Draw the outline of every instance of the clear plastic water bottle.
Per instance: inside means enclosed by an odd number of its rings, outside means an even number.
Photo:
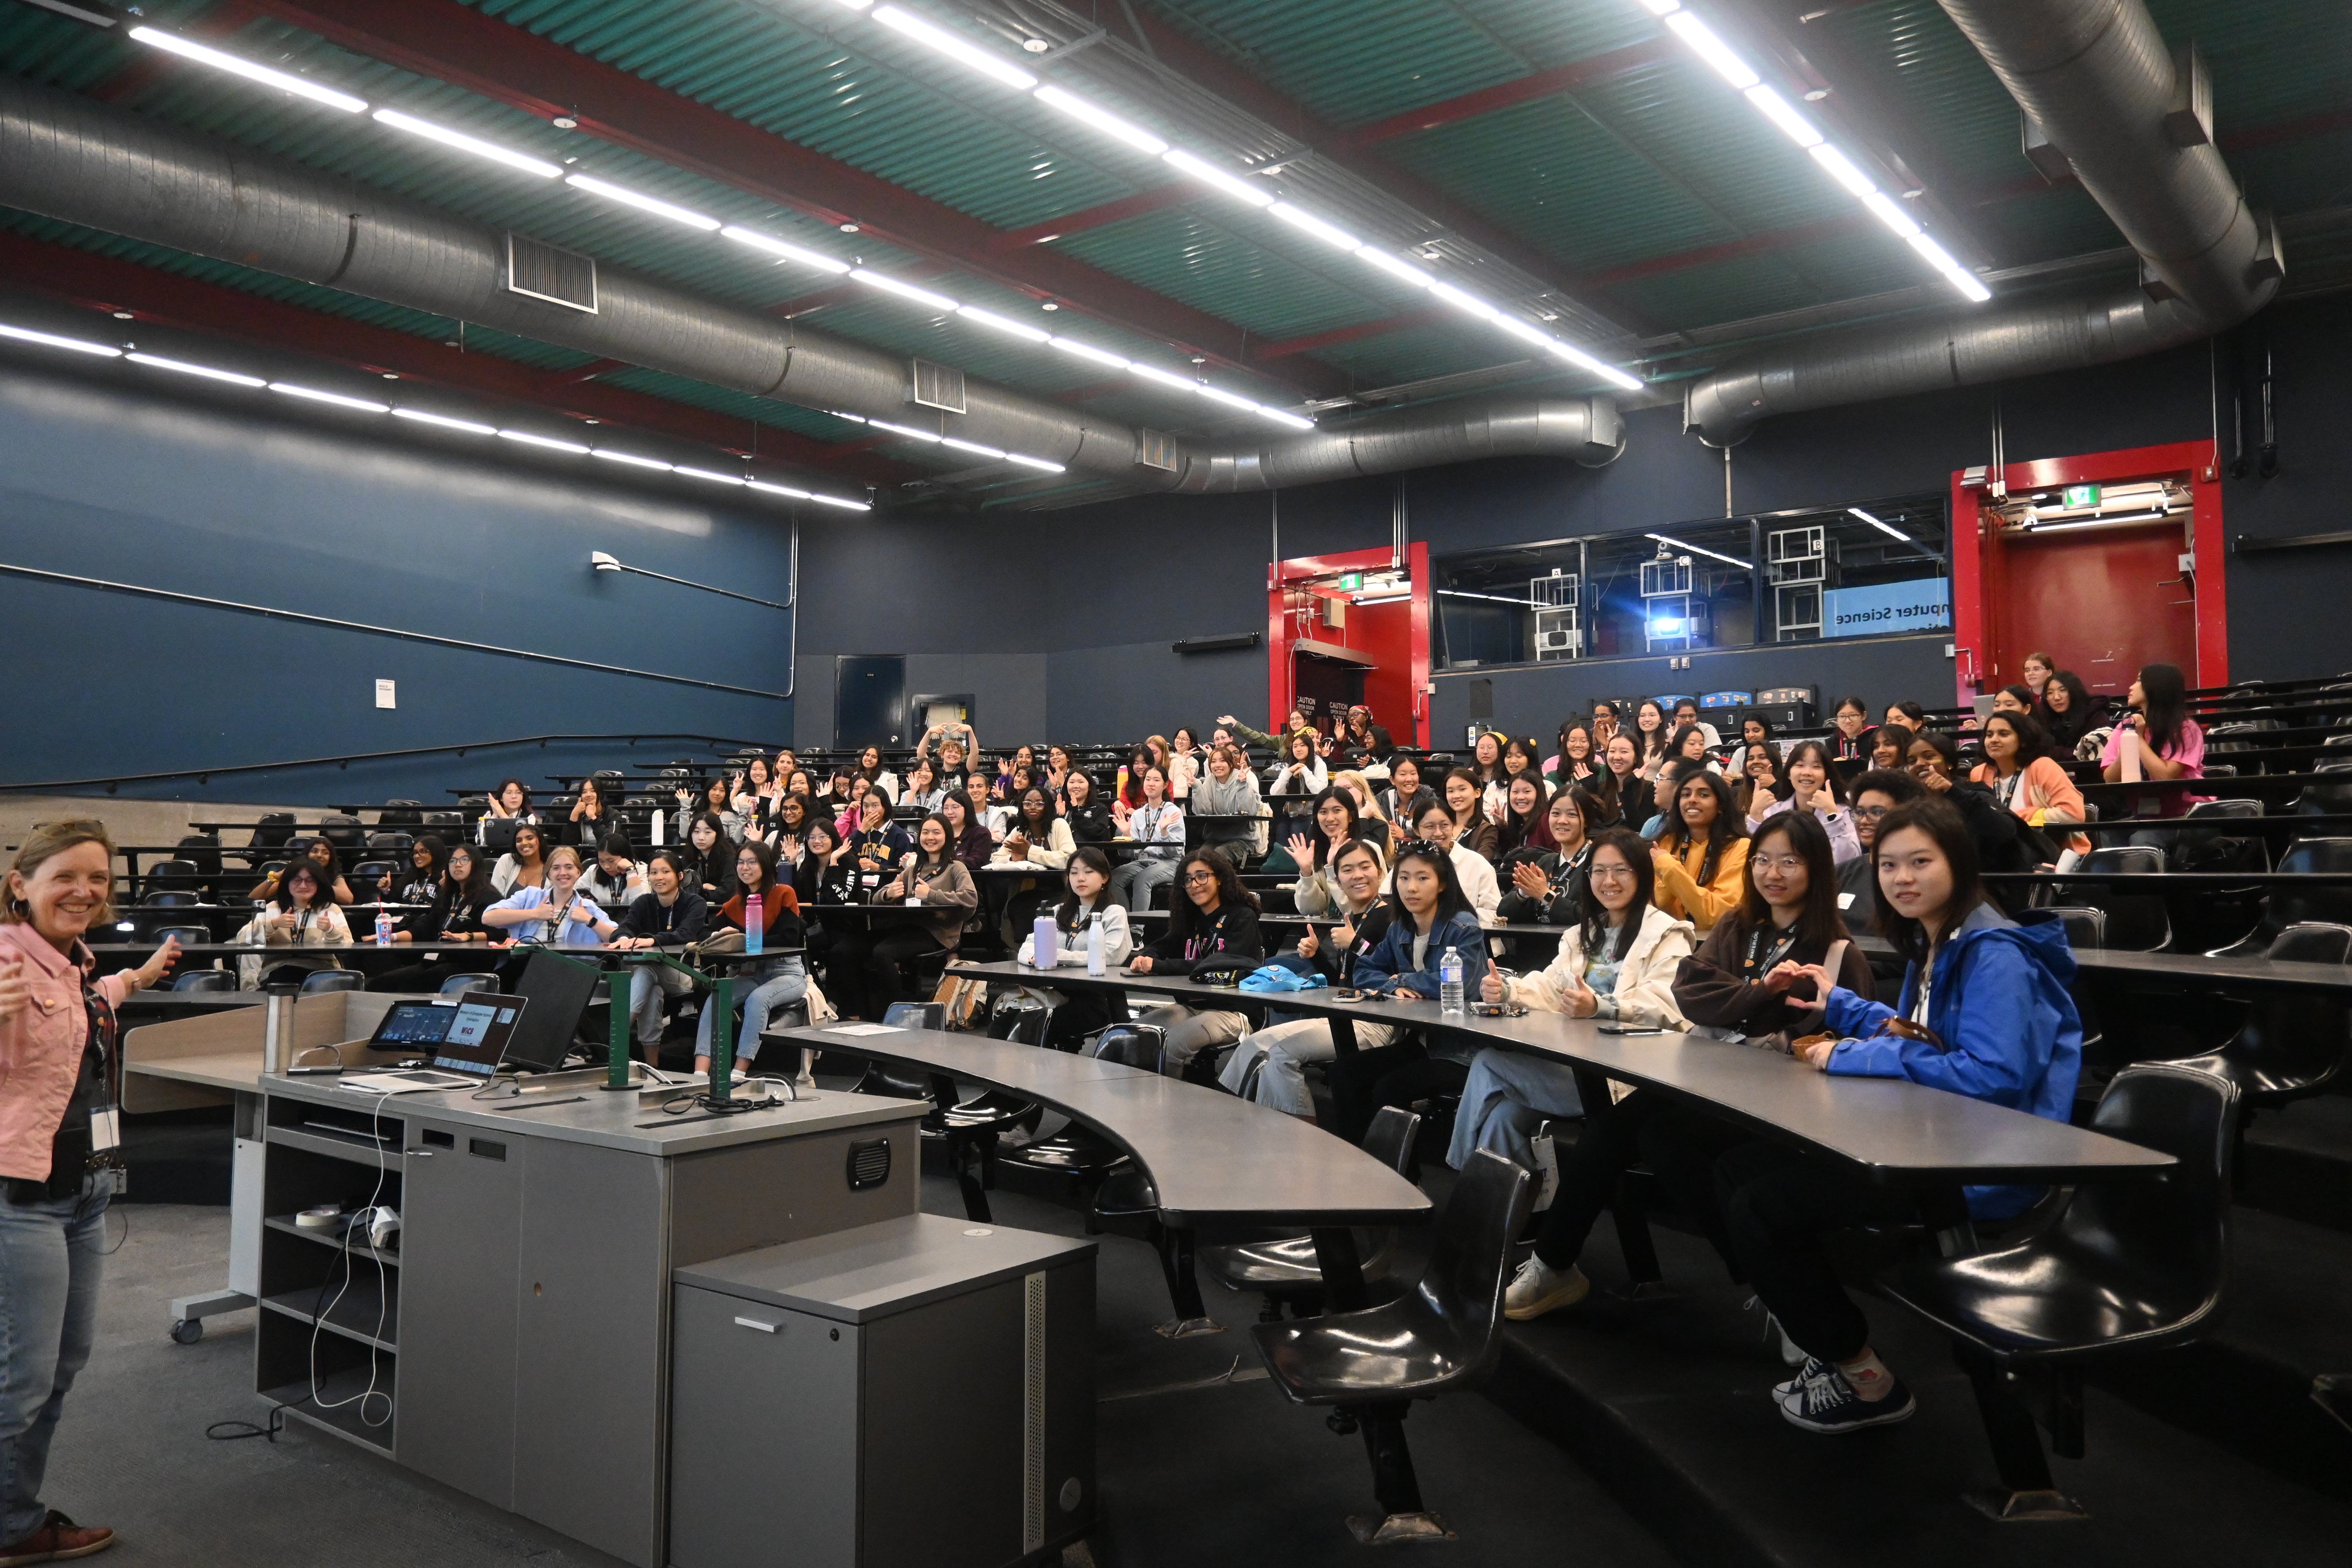
[[[1444,952],[1439,967],[1441,1012],[1451,1016],[1465,1013],[1465,971],[1464,964],[1457,949],[1450,947]]]
[[[379,946],[391,946],[394,931],[394,921],[389,911],[380,909],[376,914],[374,942]]]
[[[745,906],[745,953],[754,955],[761,953],[764,948],[764,920],[761,896],[755,892],[747,897]]]
[[[1031,966],[1042,969],[1051,969],[1056,965],[1058,951],[1058,929],[1052,915],[1041,914],[1034,921],[1031,942]]]
[[[1101,914],[1097,912],[1090,916],[1087,942],[1087,966],[1089,976],[1100,977],[1106,973],[1105,938]]]

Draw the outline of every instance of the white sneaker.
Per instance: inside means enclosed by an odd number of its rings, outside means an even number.
[[[1590,1292],[1590,1281],[1574,1264],[1555,1272],[1538,1257],[1531,1255],[1520,1267],[1507,1289],[1504,1301],[1505,1316],[1513,1321],[1528,1321],[1581,1301]]]

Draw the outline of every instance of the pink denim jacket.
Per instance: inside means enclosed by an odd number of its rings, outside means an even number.
[[[32,992],[18,1013],[0,1021],[0,1177],[46,1181],[50,1170],[52,1143],[66,1111],[79,1069],[89,1026],[82,994],[82,974],[95,961],[79,942],[71,958],[60,953],[27,922],[0,922],[0,966],[21,960]],[[129,992],[128,983],[118,973],[96,982],[99,993],[118,1008]]]

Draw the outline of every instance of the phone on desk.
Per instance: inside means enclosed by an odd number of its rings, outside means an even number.
[[[1597,1026],[1597,1033],[1613,1036],[1642,1036],[1659,1035],[1664,1032],[1662,1027],[1649,1026],[1634,1026],[1612,1024],[1604,1024]]]

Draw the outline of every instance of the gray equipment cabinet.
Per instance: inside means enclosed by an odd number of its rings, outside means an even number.
[[[836,1092],[742,1116],[666,1115],[661,1096],[602,1092],[593,1075],[575,1075],[523,1097],[475,1100],[465,1091],[369,1097],[316,1079],[264,1079],[265,1194],[255,1386],[289,1412],[437,1480],[644,1568],[664,1560],[670,1275],[676,1267],[914,1214],[920,1105]],[[361,1233],[300,1228],[301,1210],[332,1205],[348,1214],[374,1201],[400,1211],[401,1231],[380,1251]]]
[[[798,1568],[1000,1568],[1086,1535],[1095,1512],[1093,1338],[1095,1243],[920,1214],[676,1269],[673,1321],[669,1563],[676,1568],[747,1568],[789,1561]]]

